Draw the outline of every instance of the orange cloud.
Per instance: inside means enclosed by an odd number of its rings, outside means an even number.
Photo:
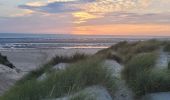
[[[114,24],[110,25],[102,25],[86,26],[81,26],[75,27],[73,33],[76,34],[97,34],[101,35],[99,34],[115,35],[170,35],[170,24],[160,24],[162,25],[158,24]]]
[[[85,22],[88,20],[98,18],[102,16],[99,16],[95,15],[85,12],[81,11],[79,12],[75,12],[71,14],[75,17],[75,22],[73,23],[77,23],[77,24]]]

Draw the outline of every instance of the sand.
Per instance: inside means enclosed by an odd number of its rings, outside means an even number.
[[[157,93],[151,93],[144,96],[143,97],[141,100],[170,100],[170,92],[159,92]]]
[[[22,77],[25,73],[21,72],[22,73],[16,73],[18,72],[14,69],[12,69],[6,66],[0,64],[0,95],[1,95],[6,91],[12,86],[13,86],[14,83]]]
[[[113,60],[106,60],[104,63],[104,64],[106,67],[107,68],[111,71],[113,78],[117,79],[115,80],[116,90],[114,96],[114,100],[134,100],[134,95],[133,91],[129,88],[124,79],[122,79],[121,74],[121,72],[124,66],[119,64],[119,63]]]

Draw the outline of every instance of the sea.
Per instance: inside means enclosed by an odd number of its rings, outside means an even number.
[[[131,42],[138,41],[142,41],[150,39],[158,39],[165,40],[170,39],[170,37],[160,36],[132,36],[106,35],[82,35],[64,34],[34,34],[16,33],[0,33],[0,49],[70,49],[83,48],[107,48],[121,41],[127,41]]]

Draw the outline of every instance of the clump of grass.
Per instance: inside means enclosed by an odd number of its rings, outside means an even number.
[[[52,96],[56,97],[61,96],[66,93],[67,95],[69,90],[69,94],[75,91],[77,91],[84,88],[88,86],[98,85],[102,85],[112,90],[114,86],[114,81],[111,75],[107,69],[102,66],[101,62],[103,62],[100,59],[96,58],[94,59],[90,59],[81,61],[74,64],[73,64],[64,71],[58,72],[54,74],[47,80],[47,83],[48,85],[50,81],[51,87],[55,85],[54,93],[53,91]],[[56,85],[54,84],[58,83],[56,84],[63,84],[61,85]]]
[[[52,68],[54,65],[61,63],[70,63],[85,59],[89,56],[84,54],[79,53],[75,53],[74,55],[68,57],[66,56],[58,56],[58,55],[53,58],[48,62],[41,67],[37,69],[30,72],[20,80],[16,83],[19,84],[21,84],[26,81],[28,80],[35,79],[37,78],[45,72]]]
[[[143,95],[149,93],[162,92],[166,92],[170,91],[170,76],[169,71],[165,70],[157,70],[152,71],[146,71],[142,73],[138,74],[138,76],[133,82],[131,85],[133,86],[133,88],[137,95],[140,95],[138,96]]]
[[[22,83],[24,84],[17,85],[10,90],[3,96],[0,99],[3,100],[40,100],[48,98],[56,98],[70,94],[74,93],[89,86],[97,85],[101,85],[107,88],[112,94],[114,91],[114,80],[111,75],[111,74],[105,67],[101,66],[102,60],[103,59],[95,58],[90,58],[85,60],[79,61],[76,63],[71,64],[70,67],[69,67],[64,70],[59,71],[51,73],[48,77],[47,80],[45,80],[41,82],[36,81],[36,79],[32,79]]]
[[[145,80],[147,80],[147,84],[146,82],[143,88],[145,88],[145,91],[143,91],[147,93],[158,92],[166,92],[170,91],[170,72],[167,70],[159,70],[155,71],[155,70],[150,72],[146,75],[148,75]]]
[[[165,92],[170,91],[170,72],[167,70],[156,70],[152,68],[155,66],[156,57],[157,59],[156,53],[141,53],[143,54],[139,54],[131,59],[127,64],[124,69],[122,73],[128,85],[133,89],[137,96],[140,96],[148,93],[159,92]]]
[[[103,58],[104,59],[109,59],[117,61],[119,63],[123,63],[123,60],[120,55],[116,53],[111,50],[107,50],[107,51],[104,52],[106,53],[99,52],[95,54],[95,56],[99,56]]]
[[[129,86],[134,90],[137,95],[141,95],[146,93],[147,91],[148,93],[146,83],[149,79],[148,78],[149,71],[154,67],[156,59],[157,59],[157,57],[155,53],[141,53],[143,54],[139,54],[131,59],[127,64],[122,72],[123,77],[126,81]]]
[[[168,69],[170,69],[170,60],[168,64]]]
[[[122,63],[123,61],[124,60],[120,57],[121,56],[115,53],[110,53],[106,55],[106,58],[109,59],[117,61],[118,63]]]
[[[55,65],[61,62],[72,63],[72,62],[76,62],[76,61],[84,59],[88,57],[88,55],[84,55],[86,54],[76,52],[74,55],[68,57],[66,56],[62,57],[64,56],[56,56],[53,58],[52,59],[49,63],[52,65]]]
[[[15,66],[10,62],[9,61],[6,56],[3,56],[0,52],[0,64],[6,65],[7,66],[11,68],[15,68]]]
[[[150,52],[154,51],[158,49],[160,45],[160,42],[156,40],[147,40],[149,41],[144,41],[140,42],[135,46],[133,48],[132,52],[137,53]]]
[[[128,61],[129,63],[129,59],[130,61],[132,57],[140,53],[144,53],[151,52],[158,50],[161,44],[161,42],[156,40],[147,40],[149,41],[145,41],[129,42],[123,41],[116,44],[107,49],[103,50],[98,52],[97,54],[108,54],[110,52],[115,52],[122,60],[122,62],[126,64]]]
[[[165,53],[166,52],[170,52],[170,43],[166,43],[165,47],[164,48]]]
[[[126,80],[129,81],[136,79],[138,76],[136,76],[140,73],[138,72],[143,72],[148,70],[152,68],[153,66],[154,68],[155,62],[157,58],[155,53],[142,53],[140,54],[139,54],[131,59],[125,66],[125,67],[122,72],[123,75]]]
[[[42,84],[39,83],[35,80],[30,80],[20,85],[16,85],[11,89],[5,93],[1,98],[0,96],[0,100],[40,100],[40,98],[44,97],[43,94],[44,94],[44,90]]]

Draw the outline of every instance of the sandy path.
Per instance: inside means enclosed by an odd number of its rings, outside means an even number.
[[[118,80],[116,80],[116,85],[117,89],[114,96],[114,100],[134,100],[134,95],[132,91],[127,85],[125,81],[126,80],[121,79],[121,72],[123,68],[124,67],[115,61],[111,60],[106,60],[104,64],[106,64],[104,65],[108,67],[108,68],[113,74],[112,73],[113,77],[114,77]]]
[[[157,59],[156,66],[155,68],[158,69],[167,69],[168,68],[168,64],[170,60],[170,53],[166,52],[163,51],[163,49],[162,47],[159,51],[159,56],[158,57],[160,58]]]
[[[117,90],[114,96],[114,100],[134,100],[134,95],[132,91],[127,85],[124,80],[120,79],[121,80],[117,80],[116,84],[117,86]]]

